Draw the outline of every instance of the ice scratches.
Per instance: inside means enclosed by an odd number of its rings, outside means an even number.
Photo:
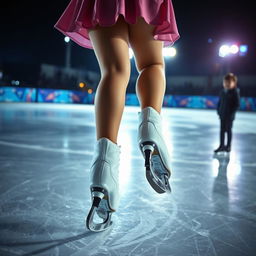
[[[235,218],[240,219],[246,219],[250,221],[256,222],[256,214],[254,212],[250,212],[247,210],[245,210],[241,208],[237,209],[239,210],[236,209],[236,214],[239,215]]]
[[[125,243],[125,247],[129,246],[150,240],[154,240],[151,238],[157,238],[161,237],[168,231],[171,224],[174,220],[177,213],[177,208],[175,202],[172,202],[172,208],[168,211],[165,207],[158,205],[150,200],[146,200],[145,198],[141,197],[138,199],[144,204],[145,208],[149,208],[153,210],[152,214],[146,210],[147,211],[137,211],[132,215],[140,217],[137,223],[135,218],[133,221],[137,225],[131,229],[130,229],[128,233],[123,233],[125,234],[111,245],[111,249],[118,249],[122,248]],[[128,216],[124,217],[127,221]],[[147,205],[151,207],[147,207]]]
[[[197,220],[202,218],[204,214],[205,215],[209,215],[209,212],[203,213],[191,219],[191,212],[189,215],[182,211],[185,217],[186,217],[186,221],[182,221],[179,217],[177,220],[180,225],[193,232],[190,236],[184,238],[185,241],[190,241],[193,237],[194,245],[197,255],[220,255],[216,251],[213,241],[220,243],[225,245],[225,248],[231,247],[235,252],[239,253],[239,255],[247,255],[251,248],[244,238],[243,238],[239,232],[235,231],[232,225],[237,219],[229,216],[229,217],[221,215],[214,214],[214,219],[220,223],[219,225],[215,225],[207,230],[208,235],[203,238],[204,236],[200,231],[201,224]],[[226,235],[222,236],[222,239],[219,238],[221,233]],[[205,244],[207,247],[205,251],[204,250]],[[244,248],[240,245],[244,244]],[[219,245],[218,248],[222,248]]]
[[[239,248],[236,246],[221,239],[215,237],[214,240],[219,242],[227,246],[227,247],[231,247],[240,253],[238,254],[242,256],[243,255],[248,255],[247,253],[243,251]]]
[[[10,142],[4,141],[0,141],[0,145],[2,145],[11,147],[27,149],[31,150],[48,151],[46,152],[64,153],[81,155],[92,155],[93,153],[92,151],[86,150],[73,150],[69,148],[55,148],[47,147],[39,145],[35,145],[19,143]]]
[[[100,255],[127,255],[131,256],[136,255],[158,255],[159,246],[163,243],[163,238],[168,239],[172,235],[170,232],[171,223],[175,220],[177,212],[177,207],[175,202],[171,200],[166,201],[170,206],[169,209],[161,202],[158,203],[151,200],[147,200],[143,196],[136,198],[137,208],[133,212],[129,212],[125,209],[120,210],[118,217],[115,215],[115,224],[112,230],[107,234],[104,232],[97,235],[97,239],[95,239],[95,243],[92,241],[84,246],[79,252],[72,254],[73,255],[85,255],[86,251],[88,256]]]
[[[206,255],[208,255],[208,253],[210,250],[211,248],[211,254],[209,255],[213,256],[211,255],[216,256],[217,256],[217,253],[213,242],[211,238],[209,236],[208,239],[209,242],[208,243],[208,248],[206,252]]]
[[[171,202],[171,210],[162,204],[152,200],[148,200],[142,196],[136,199],[138,204],[143,204],[145,208],[145,211],[136,210],[132,213],[125,210],[120,212],[117,222],[109,236],[104,238],[100,237],[98,249],[92,248],[93,243],[88,244],[83,248],[81,252],[73,255],[82,255],[87,250],[91,252],[87,255],[127,255],[131,256],[138,255],[142,256],[155,255],[159,255],[159,250],[164,243],[168,241],[169,248],[174,246],[178,242],[182,244],[194,241],[194,247],[196,255],[211,256],[218,256],[212,239],[218,241],[209,234],[217,230],[222,230],[227,225],[224,222],[207,230],[202,228],[202,224],[199,220],[204,214],[222,218],[226,216],[213,214],[209,212],[195,211],[189,211],[197,213],[199,215],[191,219],[191,214],[181,211],[186,218],[186,221],[182,221],[177,215],[177,206],[175,202],[170,200],[168,201],[169,205]],[[179,241],[176,240],[172,241],[172,237],[183,227],[184,227],[193,233],[185,237]],[[180,224],[179,227],[174,230],[172,224],[174,219]],[[226,245],[231,246],[238,252],[240,252],[237,247],[222,240]],[[129,222],[127,224],[128,230],[126,229],[125,222]],[[130,226],[132,222],[134,226]],[[230,220],[235,219],[230,217]],[[125,254],[125,251],[130,253]]]
[[[229,229],[231,231],[234,236],[238,238],[238,241],[239,239],[241,243],[242,242],[248,249],[250,248],[247,242],[239,235],[239,231],[237,232],[235,232],[231,226],[232,225],[230,225],[226,222],[224,222],[224,223],[228,230]]]
[[[105,231],[93,234],[93,239],[89,240],[89,243],[87,238],[87,241],[86,239],[83,247],[77,252],[70,255],[74,256],[90,256],[97,255],[97,254],[100,250],[102,254],[100,255],[109,255],[104,253],[105,252],[109,250],[105,247],[104,246],[109,238],[113,228],[111,228]]]
[[[26,185],[32,181],[29,179],[27,180],[26,180],[12,187],[0,195],[0,206],[2,205],[9,200],[16,197],[16,196],[20,195],[20,189],[23,188],[21,187],[26,188]]]
[[[194,218],[192,220],[191,218],[188,214],[183,211],[184,216],[189,220],[187,222],[180,220],[182,219],[177,219],[177,220],[180,224],[181,225],[195,233],[196,233],[201,236],[205,237],[209,237],[209,230],[202,229],[201,226],[202,226],[201,223]],[[196,218],[200,218],[200,215],[199,217]]]
[[[134,241],[136,241],[136,243],[140,243],[142,237],[142,241],[144,241],[145,235],[152,233],[154,228],[155,228],[156,222],[156,220],[151,218],[145,217],[145,215],[138,212],[135,214],[138,216],[139,220],[138,224],[136,221],[136,226],[130,229],[130,231],[125,234],[112,245],[112,249],[113,247],[118,249],[120,245],[125,243],[128,246],[132,244],[133,244]],[[124,220],[125,219],[129,216],[123,216]]]
[[[17,248],[5,248],[1,247],[0,251],[0,255],[2,256],[9,255],[7,256],[11,255],[10,256],[20,255],[24,255],[25,251],[24,253],[24,250]]]
[[[225,236],[221,239],[217,236],[211,239],[213,239],[218,242],[223,244],[227,247],[230,247],[240,253],[238,254],[240,255],[248,255],[245,251],[249,252],[251,248],[252,249],[242,236],[239,233],[239,228],[236,232],[232,226],[233,226],[234,222],[229,223],[229,221],[224,218],[220,218],[220,220],[223,224],[223,228],[225,228],[225,233],[229,235],[229,237]],[[232,243],[230,242],[231,240],[232,242]],[[244,247],[242,245],[243,243]]]
[[[197,253],[198,256],[200,256],[200,252],[198,247],[198,243],[197,238],[195,235],[194,240],[195,246]]]

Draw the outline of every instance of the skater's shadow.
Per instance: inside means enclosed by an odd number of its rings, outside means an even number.
[[[67,237],[62,239],[48,240],[40,241],[24,242],[20,242],[0,243],[0,246],[14,247],[27,246],[35,246],[43,244],[51,244],[39,249],[23,254],[23,256],[27,256],[39,254],[56,247],[63,245],[67,243],[76,241],[92,235],[96,233],[94,233],[89,231],[87,231],[83,233],[75,236]]]
[[[214,181],[213,189],[212,194],[213,201],[215,205],[216,210],[219,212],[227,212],[229,208],[229,193],[228,189],[227,172],[228,165],[230,161],[230,157],[229,154],[215,154],[213,157],[218,160],[219,164],[218,171],[218,173]]]

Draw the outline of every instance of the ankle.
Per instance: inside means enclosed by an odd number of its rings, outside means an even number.
[[[109,137],[101,136],[103,137],[97,138],[97,142],[101,139],[105,138],[106,139],[107,139],[111,142],[117,145],[118,145],[117,140],[114,140]]]

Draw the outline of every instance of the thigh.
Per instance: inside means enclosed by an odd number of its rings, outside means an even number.
[[[117,22],[113,26],[103,27],[98,25],[94,28],[89,30],[89,36],[93,46],[94,50],[96,56],[102,73],[114,71],[115,72],[121,71],[122,72],[129,72],[130,68],[129,49],[129,42],[128,25],[125,21],[122,15],[120,15]]]
[[[134,53],[136,60],[136,65],[139,72],[144,68],[150,65],[155,64],[159,64],[164,66],[164,62],[162,50],[163,46],[163,41],[153,39],[153,32],[155,28],[154,26],[146,23],[142,17],[138,17],[136,24],[129,24],[129,41]]]

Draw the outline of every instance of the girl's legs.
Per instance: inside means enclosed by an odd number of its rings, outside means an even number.
[[[128,27],[121,15],[116,24],[110,27],[103,27],[97,26],[96,28],[89,31],[89,36],[92,42],[93,46],[101,71],[101,79],[96,93],[95,102],[96,127],[97,139],[93,160],[90,171],[90,184],[92,199],[92,205],[86,220],[86,224],[89,229],[93,231],[101,231],[108,228],[111,224],[111,214],[118,208],[119,202],[119,184],[118,179],[120,155],[120,149],[117,144],[117,137],[125,102],[125,96],[130,74],[130,64],[128,46],[129,37],[128,32]],[[102,223],[95,222],[95,214],[103,219]]]
[[[103,137],[105,137],[117,144],[117,137],[120,124],[125,103],[125,96],[130,74],[130,64],[128,43],[129,41],[128,26],[123,17],[124,16],[120,16],[116,24],[110,27],[102,27],[98,26],[94,29],[90,30],[89,35],[90,39],[92,42],[97,59],[100,67],[101,75],[101,79],[96,93],[95,100],[96,129],[97,135],[97,140]]]
[[[166,86],[164,68],[164,61],[162,53],[163,42],[153,38],[153,34],[154,26],[147,24],[144,19],[140,17],[135,25],[129,25],[129,33],[130,43],[134,51],[137,69],[140,73],[136,85],[136,92],[140,101],[141,111],[139,114],[139,123],[137,141],[141,152],[145,160],[145,168],[147,180],[153,189],[158,193],[164,193],[171,190],[168,179],[170,178],[171,173],[170,156],[164,139],[162,135],[162,127],[160,114],[161,110]]]
[[[148,106],[152,107],[160,113],[162,107],[163,99],[166,87],[165,75],[164,68],[164,61],[162,53],[163,43],[162,41],[156,40],[153,38],[153,34],[154,26],[147,24],[142,17],[139,17],[137,23],[133,25],[129,25],[129,33],[130,43],[135,55],[136,60],[136,64],[139,75],[136,86],[136,92],[140,102],[141,108],[142,109]]]

